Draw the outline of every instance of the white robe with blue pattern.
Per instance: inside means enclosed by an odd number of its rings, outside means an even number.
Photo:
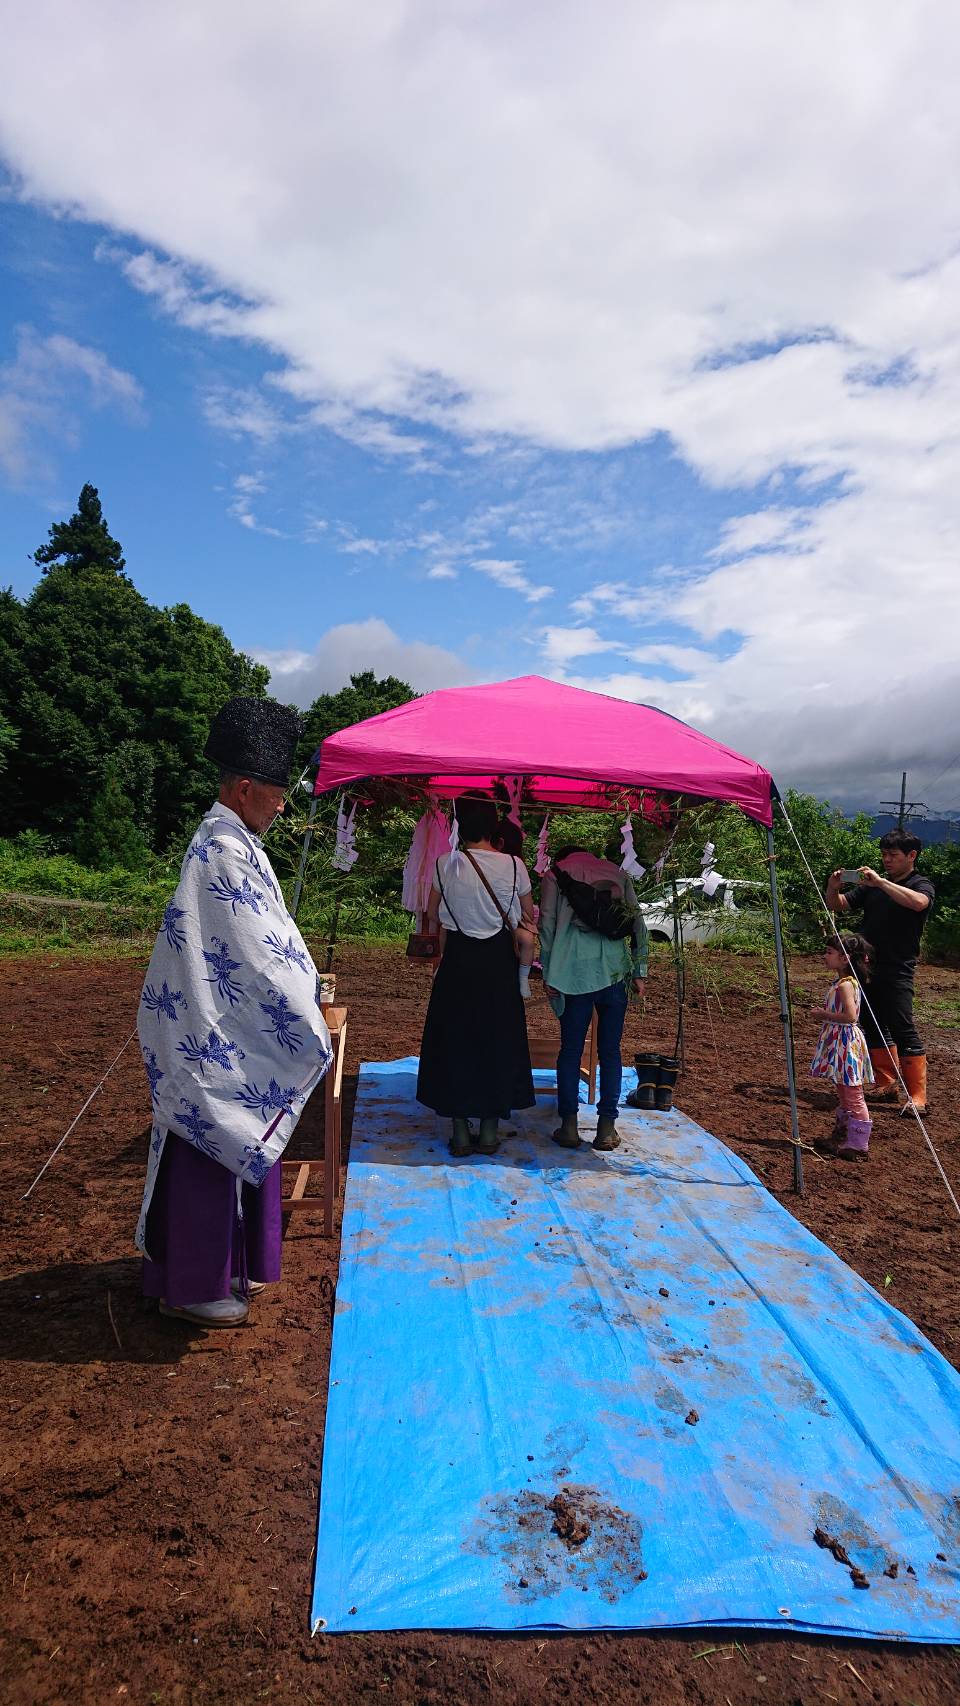
[[[317,971],[287,907],[261,842],[229,807],[217,803],[204,819],[185,856],[177,890],[166,908],[141,997],[137,1028],[153,1104],[153,1125],[144,1196],[136,1236],[137,1248],[145,1250],[146,1221],[168,1128],[237,1176],[238,1202],[241,1180],[258,1187],[285,1148],[308,1097],[332,1061],[330,1037],[317,1000]]]

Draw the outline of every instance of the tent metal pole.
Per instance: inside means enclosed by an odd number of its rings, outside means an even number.
[[[783,1028],[790,1110],[794,1162],[793,1166],[794,1188],[797,1194],[804,1195],[803,1168],[795,1077],[795,1068],[785,960],[783,946],[773,830],[771,826],[767,831],[767,850],[780,1004],[780,1017]]]
[[[302,851],[290,909],[290,916],[295,920],[298,912],[302,891],[308,855],[313,835],[313,827],[318,805],[318,796],[314,794],[309,810]]]

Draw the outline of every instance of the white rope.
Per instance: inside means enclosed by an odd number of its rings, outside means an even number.
[[[779,807],[799,853],[813,888],[820,902],[831,929],[837,940],[851,971],[856,976],[855,968],[840,939],[836,916],[828,905],[818,885],[783,801],[778,798]],[[894,1063],[891,1055],[890,1060],[911,1111],[915,1118],[958,1217],[960,1219],[960,1204],[947,1176],[919,1111],[913,1101],[908,1088],[900,1072],[899,1063]],[[865,988],[861,986],[862,1000],[879,1031],[880,1027]]]
[[[129,1044],[137,1034],[135,1029],[125,1042],[101,1079],[85,1102],[25,1193],[20,1200],[25,1201],[30,1195],[48,1167],[62,1148],[73,1130],[104,1084]]]

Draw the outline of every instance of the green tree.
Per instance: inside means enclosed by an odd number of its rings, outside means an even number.
[[[6,768],[8,756],[18,742],[19,732],[1,712],[0,715],[0,775]]]
[[[960,955],[960,845],[953,843],[941,843],[925,847],[918,858],[918,869],[933,882],[936,893],[934,906],[923,936],[923,952],[928,958],[956,963]]]
[[[124,571],[119,543],[110,536],[95,488],[85,485],[74,517],[50,528],[50,542],[36,554],[45,573],[23,605],[10,593],[0,594],[0,713],[23,733],[9,760],[6,786],[9,830],[37,829],[70,846],[80,823],[91,824],[93,805],[105,786],[107,759],[114,760],[117,784],[140,832],[154,849],[165,849],[208,806],[216,787],[215,770],[201,755],[212,715],[235,693],[264,694],[269,671],[234,649],[223,630],[202,620],[184,603],[164,611],[147,602]]]
[[[82,863],[103,870],[118,866],[131,870],[141,869],[147,861],[148,849],[143,835],[136,822],[131,804],[121,785],[116,761],[112,760],[105,765],[102,785],[94,797],[88,819],[79,825],[75,839],[75,850]]]
[[[34,562],[46,572],[53,566],[67,567],[76,573],[92,568],[102,568],[121,574],[126,566],[119,543],[110,534],[103,516],[97,488],[88,483],[81,490],[77,510],[69,521],[51,524],[48,541],[34,553]]]
[[[398,707],[417,697],[410,685],[392,676],[378,679],[372,670],[351,674],[349,684],[335,693],[322,694],[315,699],[305,716],[303,734],[299,751],[299,760],[301,768],[307,763],[327,736],[354,724]]]
[[[19,742],[24,692],[28,683],[28,673],[24,659],[26,646],[27,626],[23,608],[10,587],[0,590],[0,718],[8,733],[3,744],[4,769],[11,753]]]

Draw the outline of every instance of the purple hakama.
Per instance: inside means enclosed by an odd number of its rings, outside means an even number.
[[[245,1275],[250,1281],[275,1282],[281,1277],[281,1164],[275,1163],[258,1189],[244,1181],[242,1188],[243,1223],[237,1217],[236,1176],[169,1130],[147,1218],[146,1247],[152,1254],[143,1261],[143,1291],[145,1296],[164,1300],[172,1308],[230,1298],[232,1282]]]

